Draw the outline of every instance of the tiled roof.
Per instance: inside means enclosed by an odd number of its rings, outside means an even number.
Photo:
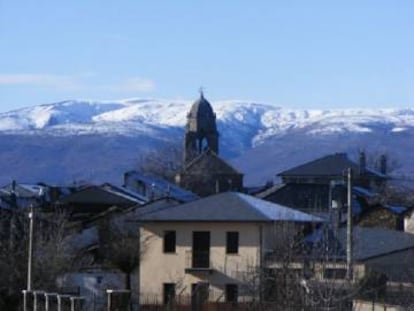
[[[365,227],[355,226],[353,229],[353,259],[357,261],[362,261],[409,249],[414,248],[414,234],[399,231],[380,228]],[[346,245],[347,239],[346,234],[347,228],[345,227],[339,228],[336,237],[332,228],[328,228],[323,226],[306,237],[306,242],[314,243],[316,247],[323,245],[330,245],[330,256],[346,260]],[[336,242],[337,247],[333,247]],[[336,250],[336,254],[334,253],[334,249]]]
[[[136,198],[131,197],[124,194],[114,192],[113,190],[109,190],[105,189],[100,186],[90,186],[74,193],[64,197],[60,200],[62,204],[94,204],[105,205],[130,206],[136,204],[137,202]]]
[[[129,200],[132,200],[139,204],[143,204],[149,201],[148,200],[148,199],[141,195],[135,192],[124,187],[120,187],[113,185],[109,183],[104,183],[104,184],[100,186],[107,191],[116,195],[122,196],[123,197]]]
[[[188,203],[162,209],[155,209],[150,207],[141,209],[138,218],[139,221],[156,222],[176,221],[183,222],[267,222],[280,221],[303,222],[319,222],[324,221],[320,218],[280,205],[269,202],[244,194],[236,192],[224,192]]]
[[[329,200],[329,189],[328,185],[318,184],[282,184],[281,186],[272,188],[264,194],[266,195],[261,198],[269,201],[296,209],[324,210],[328,208]]]
[[[343,176],[346,169],[351,168],[354,173],[358,174],[359,170],[359,165],[349,159],[346,153],[335,153],[337,154],[328,155],[290,169],[282,172],[277,175],[280,176],[285,177],[300,176]],[[385,178],[383,174],[367,168],[365,171],[367,175]]]
[[[357,260],[364,260],[404,250],[410,248],[414,248],[414,234],[407,233],[405,232],[380,228],[375,228],[355,227],[353,231],[354,241],[354,258]],[[346,228],[340,228],[338,234],[338,238],[341,244],[345,247],[346,245]]]
[[[215,152],[210,149],[208,149],[188,163],[184,169],[184,173],[196,174],[199,172],[205,172],[207,171],[212,174],[236,174],[243,175],[228,163],[219,157]]]
[[[154,176],[150,176],[142,174],[136,171],[130,171],[125,174],[136,180],[139,180],[149,186],[154,187],[154,190],[162,192],[165,197],[172,197],[183,202],[189,202],[197,199],[200,197],[195,194],[187,190],[183,189],[172,183],[166,180],[159,177]]]
[[[3,193],[7,193],[10,194],[14,191],[16,195],[17,196],[21,198],[34,198],[39,197],[40,190],[45,188],[44,187],[36,184],[24,184],[16,183],[13,187],[12,183],[2,187]]]

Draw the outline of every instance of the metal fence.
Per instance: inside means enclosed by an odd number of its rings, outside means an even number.
[[[23,297],[21,310],[26,311],[130,311],[133,306],[134,310],[138,310],[138,304],[132,305],[131,302],[129,290],[116,290],[108,289],[106,293],[105,297],[99,297],[103,299],[97,299],[97,297],[83,297],[78,295],[70,294],[54,293],[38,290],[32,291],[22,290]]]
[[[83,308],[84,297],[77,296],[73,295],[54,293],[47,292],[43,291],[33,291],[23,290],[23,302],[22,307],[23,311],[76,311],[81,311]]]

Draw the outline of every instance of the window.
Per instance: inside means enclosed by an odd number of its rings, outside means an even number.
[[[163,300],[164,306],[173,302],[175,298],[175,283],[164,283],[163,286]]]
[[[227,236],[226,253],[229,254],[236,254],[238,253],[239,241],[239,232],[227,232]]]
[[[192,268],[210,268],[210,231],[193,231],[193,237],[192,260]]]
[[[238,288],[237,284],[226,284],[225,289],[225,301],[228,302],[237,302],[238,296]]]
[[[165,231],[164,234],[164,243],[163,247],[164,253],[175,253],[176,249],[176,232],[174,231]]]

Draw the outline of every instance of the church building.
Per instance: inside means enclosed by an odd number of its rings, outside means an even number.
[[[181,187],[189,190],[201,196],[207,196],[216,193],[228,191],[242,191],[243,187],[243,175],[225,161],[219,157],[219,134],[216,123],[216,116],[210,104],[205,98],[202,91],[200,97],[193,104],[190,111],[187,116],[187,120],[184,144],[183,169],[176,177],[176,183]]]

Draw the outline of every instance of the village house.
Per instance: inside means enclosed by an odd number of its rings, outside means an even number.
[[[180,302],[185,297],[207,301],[223,301],[232,302],[255,298],[253,293],[248,291],[249,275],[263,267],[265,254],[270,250],[272,243],[272,230],[277,223],[293,223],[297,231],[302,231],[316,223],[322,222],[320,218],[276,204],[268,202],[237,192],[225,192],[184,204],[163,208],[145,207],[140,209],[136,219],[140,224],[140,234],[142,243],[146,243],[139,274],[140,284],[141,304],[149,303],[166,304],[173,300]]]
[[[44,203],[50,202],[49,188],[43,185],[37,184],[19,183],[13,180],[11,183],[4,186],[0,188],[0,204],[2,208],[21,209],[26,209],[32,207],[37,207]]]
[[[351,168],[352,174],[351,184],[352,188],[352,213],[354,221],[361,226],[372,227],[378,226],[394,230],[404,230],[404,222],[408,211],[406,207],[390,205],[383,202],[380,194],[386,186],[388,180],[387,171],[387,165],[385,156],[381,156],[379,170],[367,168],[365,152],[361,152],[358,164],[349,159],[346,153],[339,153],[328,155],[277,174],[283,181],[255,195],[258,197],[273,202],[281,204],[322,217],[339,225],[345,222],[347,199],[347,180],[346,171]]]
[[[115,186],[109,183],[105,183],[101,185],[89,185],[82,187],[76,191],[59,199],[56,204],[61,210],[66,211],[71,221],[85,221],[87,222],[95,216],[107,210],[112,207],[116,207],[119,209],[126,209],[133,206],[145,204],[148,200],[147,198],[135,192],[122,187]]]
[[[76,253],[75,261],[78,269],[67,273],[59,277],[58,282],[61,289],[75,289],[84,299],[85,310],[96,310],[105,305],[107,298],[106,290],[121,291],[130,291],[132,301],[137,302],[139,293],[138,280],[139,252],[144,250],[139,250],[138,227],[137,222],[132,222],[144,207],[158,209],[181,204],[181,202],[171,197],[157,199],[143,204],[135,204],[128,207],[115,205],[78,222],[72,222],[66,240],[73,248]],[[124,255],[125,261],[133,267],[129,272],[123,271],[118,260],[114,262],[113,258],[119,258]],[[118,248],[120,254],[112,254],[112,247],[108,247],[108,243],[113,246],[119,243],[124,246],[124,250]]]
[[[384,275],[389,282],[414,283],[414,268],[412,265],[414,258],[414,234],[377,227],[367,227],[355,226],[352,230],[352,278],[357,281],[365,277],[371,272],[378,273]],[[337,228],[336,232],[327,226],[324,226],[315,231],[305,238],[314,249],[309,258],[322,265],[316,276],[321,279],[346,279],[346,271],[347,227]]]
[[[358,164],[350,160],[346,153],[337,153],[325,156],[282,172],[277,175],[281,178],[282,183],[257,195],[260,198],[301,210],[311,212],[328,212],[334,200],[338,207],[344,206],[346,199],[346,170],[350,168],[353,172],[352,181],[352,186],[361,189],[356,195],[361,195],[374,192],[384,186],[387,180],[386,173],[386,157],[381,157],[381,171],[377,171],[367,168],[366,163],[365,155],[362,151]],[[360,204],[356,201],[355,207]]]

